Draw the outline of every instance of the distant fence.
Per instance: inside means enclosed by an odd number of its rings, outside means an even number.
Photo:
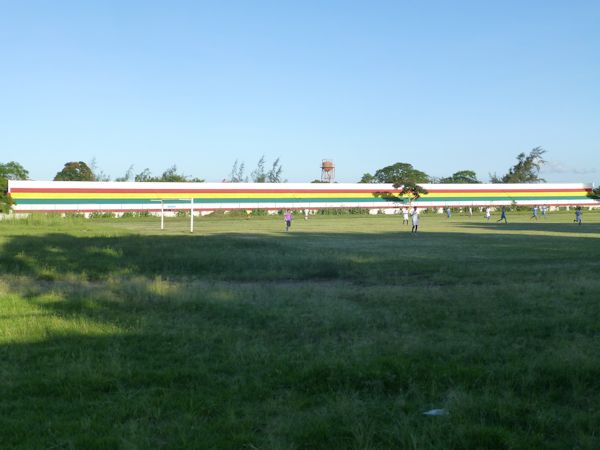
[[[9,181],[8,190],[14,201],[13,211],[18,213],[39,212],[125,212],[132,211],[189,210],[192,205],[194,210],[256,210],[347,208],[400,208],[410,206],[419,208],[499,206],[503,205],[600,206],[600,201],[591,195],[592,185],[583,183],[537,184],[421,184],[429,192],[417,199],[399,196],[399,191],[389,184],[253,183],[159,183],[125,182]]]

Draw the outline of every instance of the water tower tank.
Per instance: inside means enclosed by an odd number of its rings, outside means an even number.
[[[335,167],[333,161],[327,159],[323,159],[325,160],[322,160],[321,170],[322,168],[321,177],[321,181],[324,182],[328,182],[330,183],[334,181],[335,175]]]

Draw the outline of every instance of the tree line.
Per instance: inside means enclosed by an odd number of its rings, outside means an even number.
[[[228,177],[223,182],[235,182],[278,183],[287,181],[282,178],[283,168],[278,157],[267,170],[267,162],[264,154],[259,160],[256,167],[248,176],[245,172],[245,163],[236,160]],[[72,161],[65,163],[63,168],[54,176],[53,181],[111,181],[110,177],[105,174],[98,166],[94,157],[89,165],[82,161]],[[175,165],[168,168],[160,175],[155,175],[147,168],[136,174],[132,164],[123,176],[117,178],[113,181],[122,182],[130,181],[137,182],[205,182],[201,178],[190,176],[180,172]],[[8,212],[13,203],[8,194],[8,180],[27,180],[30,174],[19,162],[11,161],[6,163],[0,163],[0,212]]]
[[[467,184],[482,183],[477,177],[475,171],[471,170],[460,170],[449,176],[439,178],[431,176],[424,172],[414,168],[411,164],[399,162],[377,170],[374,174],[366,173],[361,178],[360,183],[386,183],[407,182],[418,183]],[[517,164],[510,168],[505,175],[499,176],[495,173],[490,175],[490,183],[533,183],[546,182],[539,175],[542,166],[545,162],[543,156],[546,151],[539,146],[531,150],[529,154],[521,153],[517,156]]]
[[[419,185],[424,183],[461,184],[470,184],[481,183],[473,170],[460,170],[450,176],[439,178],[433,177],[407,163],[399,162],[377,170],[374,174],[366,173],[361,178],[360,183],[391,183],[396,188],[402,188],[398,196],[409,194],[416,199],[428,191]],[[517,163],[504,175],[489,174],[491,183],[537,183],[546,181],[538,175],[545,161],[542,157],[546,151],[540,147],[536,147],[527,155],[521,152],[517,157]]]
[[[282,178],[283,168],[278,157],[272,164],[270,169],[266,169],[267,162],[264,154],[259,160],[256,167],[250,174],[246,175],[244,162],[235,161],[228,178],[223,179],[224,182],[252,182],[261,183],[268,182],[275,183],[286,182]],[[82,161],[65,163],[64,167],[54,177],[53,181],[111,181],[110,177],[103,173],[98,167],[94,157],[90,165]],[[118,182],[132,181],[137,182],[205,182],[201,178],[190,176],[179,172],[176,165],[169,167],[160,175],[155,175],[147,168],[136,174],[132,164],[123,176],[114,179]]]
[[[379,169],[372,173],[365,173],[358,183],[379,183],[392,184],[397,188],[401,188],[400,196],[409,194],[417,198],[428,191],[419,186],[424,183],[463,183],[468,184],[481,183],[474,170],[460,170],[447,177],[437,178],[415,168],[410,163],[399,162]],[[535,147],[530,152],[517,155],[517,163],[508,170],[506,174],[499,176],[495,173],[489,175],[491,183],[537,183],[546,181],[540,177],[540,171],[545,161],[543,157],[546,152],[542,147]],[[244,161],[235,160],[229,175],[223,182],[235,182],[278,183],[287,181],[282,178],[283,170],[279,157],[268,167],[264,154],[259,160],[256,167],[248,177]],[[110,177],[104,174],[98,167],[94,158],[89,165],[82,161],[67,162],[61,170],[54,176],[54,181],[110,181]],[[143,182],[203,182],[203,179],[186,175],[178,171],[174,164],[159,175],[153,175],[148,168],[136,174],[132,165],[123,176],[114,179],[118,182],[128,181]],[[18,162],[0,163],[0,208],[6,212],[12,203],[7,193],[8,180],[27,180],[30,173]],[[600,187],[593,192],[600,197]]]

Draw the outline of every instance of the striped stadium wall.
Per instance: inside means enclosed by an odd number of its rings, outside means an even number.
[[[592,185],[584,183],[538,184],[421,184],[429,193],[411,202],[406,198],[397,198],[398,191],[388,184],[328,184],[294,183],[273,184],[267,183],[157,183],[123,182],[11,181],[8,190],[14,201],[13,210],[18,213],[35,212],[101,212],[160,211],[162,201],[166,210],[189,209],[192,198],[195,210],[274,209],[368,208],[397,208],[410,204],[419,208],[433,207],[496,206],[516,204],[560,206],[575,205],[600,206],[600,201],[591,197]]]

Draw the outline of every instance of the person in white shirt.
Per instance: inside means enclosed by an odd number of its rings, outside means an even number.
[[[539,220],[538,219],[538,208],[537,206],[533,206],[532,211],[532,215],[531,219]]]
[[[412,230],[411,232],[415,233],[418,231],[419,219],[419,213],[417,208],[414,208],[412,214]]]
[[[491,216],[491,211],[490,207],[486,207],[485,212],[485,217],[487,221],[489,221]]]
[[[403,226],[404,224],[408,225],[409,221],[409,212],[407,208],[403,208],[402,210],[403,216]]]

